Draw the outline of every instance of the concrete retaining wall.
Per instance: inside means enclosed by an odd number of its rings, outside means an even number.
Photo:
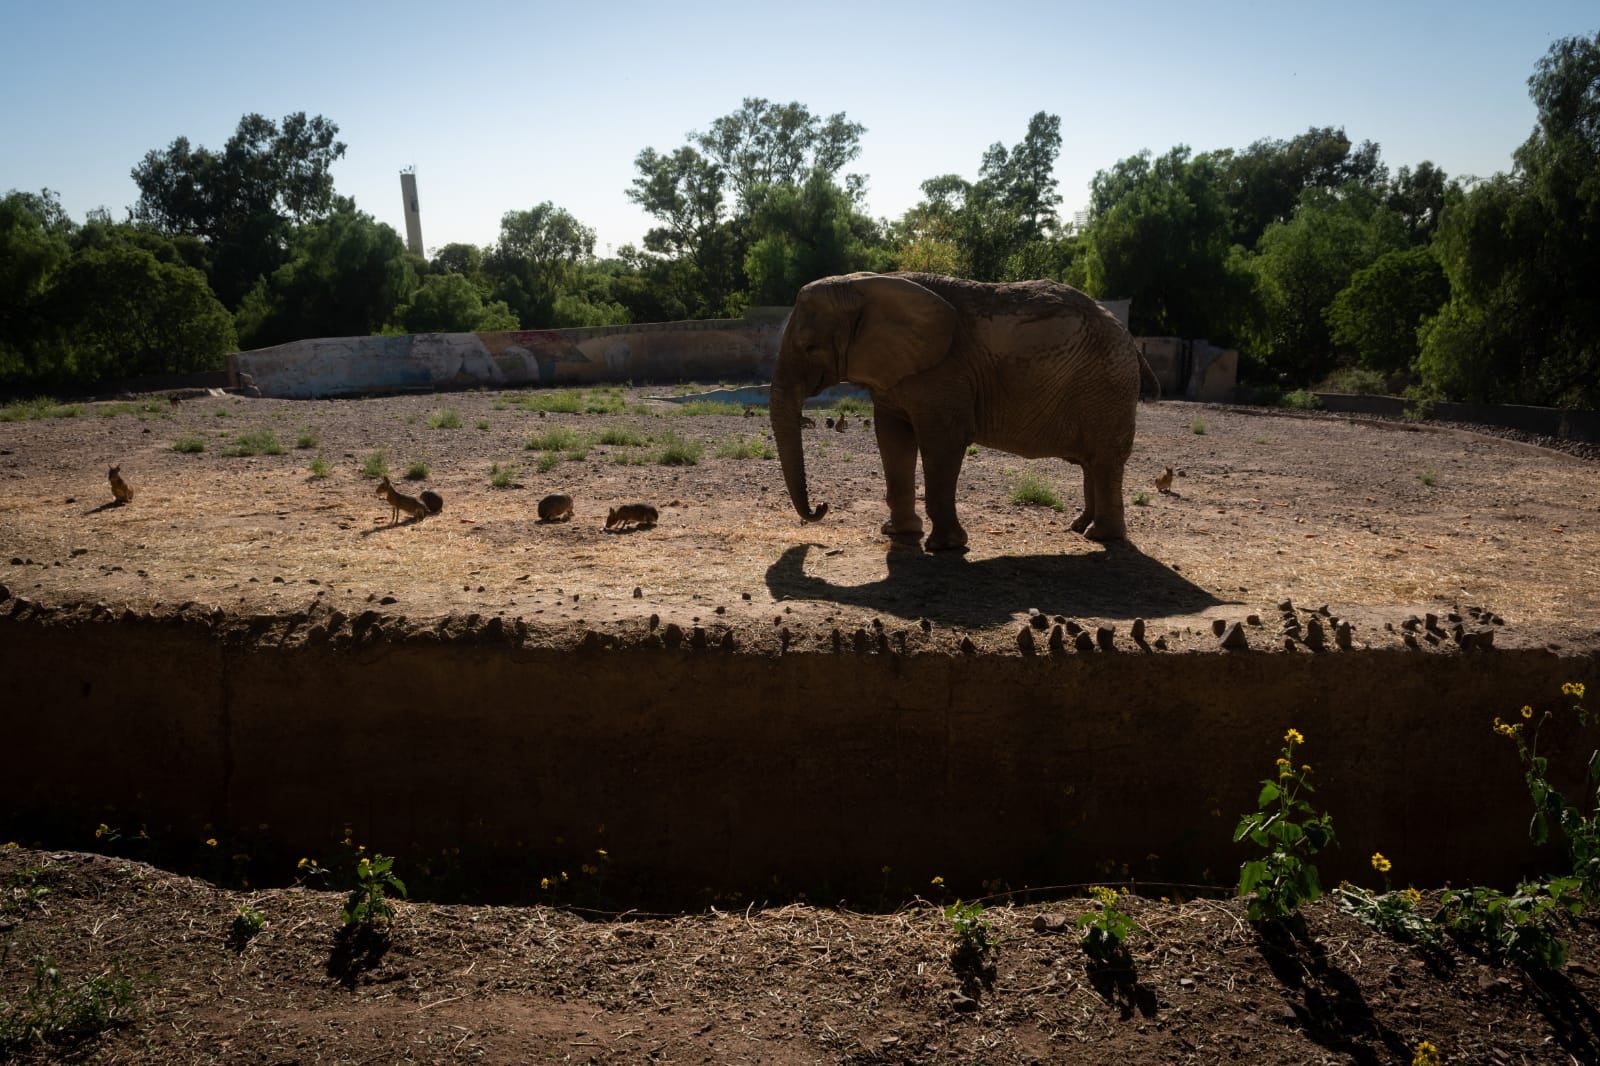
[[[193,621],[55,624],[0,619],[0,674],[8,680],[3,833],[43,820],[88,828],[104,821],[197,840],[220,829],[262,826],[287,854],[304,854],[350,824],[365,844],[405,859],[456,847],[489,863],[530,860],[570,864],[604,846],[617,872],[684,900],[709,887],[770,891],[773,884],[847,896],[922,890],[935,873],[960,886],[998,877],[1015,887],[1100,880],[1105,862],[1147,879],[1230,881],[1245,853],[1230,840],[1291,726],[1304,733],[1319,788],[1314,801],[1332,813],[1343,848],[1322,861],[1325,882],[1363,875],[1374,850],[1393,859],[1401,883],[1507,883],[1536,858],[1525,837],[1529,808],[1514,750],[1489,725],[1524,704],[1559,706],[1562,681],[1600,683],[1593,660],[1522,650],[1462,656],[1380,653],[1324,655],[1104,655],[1049,658],[799,654],[785,657],[645,648],[575,651],[432,641],[250,646]],[[1562,762],[1573,738],[1561,725],[1540,741]]]
[[[1539,435],[1570,440],[1600,442],[1600,412],[1513,405],[1493,405],[1440,402],[1431,406],[1428,416],[1434,419],[1505,427]],[[1324,409],[1339,412],[1371,414],[1396,418],[1404,416],[1413,405],[1400,397],[1318,392],[1317,396]]]
[[[302,399],[347,395],[460,388],[672,381],[690,379],[770,379],[783,321],[765,318],[648,324],[580,329],[310,339],[228,356],[235,386],[257,389],[262,396]]]

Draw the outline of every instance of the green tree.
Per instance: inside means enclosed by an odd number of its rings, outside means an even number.
[[[40,376],[44,369],[39,343],[45,325],[43,300],[56,273],[70,256],[75,226],[62,210],[57,195],[47,188],[39,194],[11,191],[0,201],[0,381],[19,381]]]
[[[1398,215],[1383,206],[1377,191],[1354,182],[1337,193],[1314,188],[1303,192],[1300,204],[1289,221],[1269,224],[1248,261],[1263,301],[1265,328],[1256,348],[1276,372],[1297,384],[1309,384],[1331,371],[1336,363],[1333,340],[1325,312],[1357,271],[1373,263],[1385,253],[1405,247],[1404,226]]]
[[[1408,238],[1413,245],[1424,246],[1431,241],[1447,201],[1459,199],[1461,192],[1460,183],[1449,179],[1443,170],[1427,160],[1414,169],[1407,166],[1400,167],[1387,193],[1386,206],[1400,215],[1404,222]]]
[[[1153,161],[1147,151],[1098,173],[1091,184],[1091,221],[1081,239],[1082,256],[1074,265],[1070,280],[1099,298],[1131,298],[1132,331],[1139,334],[1203,338],[1219,344],[1235,344],[1253,318],[1255,301],[1252,275],[1242,268],[1230,245],[1231,216],[1223,199],[1219,157],[1204,154],[1193,158],[1188,147],[1180,145]]]
[[[1342,128],[1313,127],[1290,140],[1261,139],[1242,151],[1217,154],[1225,204],[1233,219],[1232,242],[1252,249],[1270,224],[1288,222],[1305,191],[1311,189],[1334,190],[1353,184],[1370,188],[1381,186],[1387,177],[1376,145],[1371,140],[1354,147]]]
[[[1424,319],[1435,316],[1450,297],[1449,283],[1436,258],[1427,249],[1407,249],[1387,252],[1370,265],[1355,272],[1348,286],[1337,294],[1325,313],[1335,343],[1354,352],[1362,366],[1388,374],[1411,372],[1419,354],[1418,328]]]
[[[583,271],[593,264],[594,232],[565,210],[547,201],[527,210],[507,212],[502,218],[500,239],[484,258],[483,274],[490,280],[492,297],[504,302],[525,328],[546,328],[567,324],[557,312],[558,303],[570,308],[583,287],[580,281]]]
[[[289,228],[326,217],[337,207],[330,166],[345,153],[345,144],[336,140],[338,127],[328,119],[296,111],[277,123],[256,113],[245,115],[221,151],[192,146],[186,137],[178,137],[163,151],[151,150],[131,172],[141,196],[131,209],[132,219],[168,237],[187,235],[203,239],[211,248],[211,286],[227,306],[235,308],[259,278],[270,273],[286,260]]]
[[[1039,275],[1059,279],[1060,273],[1030,274],[1025,271],[1061,264],[1060,248],[1052,245],[1058,224],[1055,208],[1060,202],[1054,169],[1061,142],[1059,117],[1040,111],[1031,118],[1024,140],[1009,150],[997,141],[985,151],[975,183],[953,174],[928,179],[921,186],[925,199],[908,211],[892,231],[902,269],[923,269],[986,281],[1021,280]]]
[[[747,252],[745,265],[750,303],[772,307],[791,304],[800,288],[814,279],[885,265],[874,261],[872,246],[878,243],[876,224],[856,211],[850,194],[836,184],[820,167],[801,185],[782,184],[768,192],[750,226],[753,233],[760,234]]]
[[[1514,172],[1480,183],[1445,208],[1433,243],[1451,283],[1452,301],[1424,333],[1419,365],[1425,384],[1444,394],[1498,402],[1542,403],[1593,408],[1600,403],[1600,302],[1593,298],[1593,278],[1600,276],[1600,35],[1573,37],[1556,41],[1537,65],[1528,86],[1538,114],[1535,129],[1516,154]]]
[[[232,319],[208,287],[204,275],[190,267],[162,259],[131,242],[112,242],[75,252],[55,278],[47,300],[48,313],[56,329],[57,374],[85,384],[107,377],[212,370],[221,366],[224,354],[237,348]]]
[[[486,332],[519,329],[518,320],[502,300],[485,305],[479,290],[466,276],[456,273],[441,273],[424,278],[409,302],[395,313],[399,324],[406,333]]]
[[[236,317],[240,340],[249,347],[277,344],[308,337],[366,335],[378,331],[398,307],[409,302],[418,280],[403,241],[392,228],[355,209],[353,201],[341,198],[334,212],[325,219],[294,229],[286,262],[256,284],[244,300]]]

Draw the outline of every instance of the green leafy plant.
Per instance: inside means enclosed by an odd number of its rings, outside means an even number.
[[[997,945],[990,927],[982,918],[983,906],[979,901],[965,902],[958,899],[943,909],[944,916],[950,922],[954,938],[949,958],[953,970],[960,980],[963,991],[970,996],[976,996],[981,987],[992,985],[997,969],[995,959]]]
[[[320,479],[328,477],[331,472],[331,467],[324,457],[319,453],[312,461],[308,467],[313,478]]]
[[[1547,708],[1529,728],[1535,714],[1531,705],[1524,705],[1518,714],[1522,721],[1508,724],[1495,717],[1494,730],[1514,743],[1524,770],[1524,778],[1535,810],[1528,829],[1532,841],[1539,846],[1549,843],[1553,825],[1566,839],[1567,867],[1583,903],[1592,905],[1600,902],[1600,749],[1591,750],[1585,763],[1581,794],[1588,799],[1587,810],[1568,802],[1564,794],[1549,782],[1549,758],[1539,753],[1539,737],[1544,726],[1555,717]],[[1586,691],[1582,682],[1563,683],[1562,694],[1573,700],[1572,709],[1582,730],[1596,725],[1582,701]]]
[[[380,925],[388,925],[393,919],[394,911],[388,896],[392,892],[403,898],[407,895],[405,885],[393,872],[394,858],[376,853],[370,857],[362,857],[357,863],[355,869],[356,886],[349,894],[341,910],[341,920],[346,927],[359,926],[370,928]]]
[[[1280,401],[1281,406],[1293,409],[1311,411],[1320,409],[1322,405],[1321,401],[1315,393],[1307,389],[1298,389],[1285,394]]]
[[[579,447],[581,442],[579,435],[573,430],[562,427],[552,427],[547,430],[530,436],[525,442],[525,448],[529,450],[546,451],[562,451]]]
[[[389,472],[388,460],[385,451],[379,450],[368,454],[363,462],[362,471],[364,478],[379,479],[387,476]]]
[[[560,451],[543,452],[537,460],[536,467],[540,473],[546,473],[558,466],[563,460],[563,455]]]
[[[490,472],[490,483],[492,487],[499,489],[509,488],[513,486],[517,471],[516,464],[501,464],[497,462],[492,464]]]
[[[717,454],[719,458],[738,460],[758,459],[769,460],[776,458],[776,452],[768,442],[760,438],[750,439],[741,437],[736,440],[722,442],[718,447]]]
[[[1057,511],[1064,511],[1064,504],[1058,493],[1032,469],[1024,470],[1013,482],[1009,494],[1010,501],[1019,504],[1047,506]]]
[[[224,456],[235,457],[253,456],[261,454],[274,455],[283,454],[285,449],[271,430],[254,430],[243,433],[236,437],[233,447],[224,451]]]
[[[870,400],[852,396],[846,396],[837,398],[828,412],[835,416],[855,416],[859,417],[870,416],[873,412],[873,405]]]
[[[672,414],[682,416],[743,416],[743,407],[737,404],[712,400],[691,400],[674,404],[671,409]]]
[[[199,453],[205,451],[206,443],[203,437],[191,434],[179,438],[173,445],[173,450],[182,453]]]
[[[1438,473],[1436,469],[1430,467],[1426,469],[1419,475],[1419,479],[1424,485],[1432,487],[1436,485],[1438,481]]]
[[[975,444],[969,444],[966,449],[965,453],[969,458],[979,454],[979,447]]]
[[[632,430],[617,426],[609,426],[602,430],[596,439],[597,444],[608,446],[641,447],[647,443],[647,438]]]
[[[410,464],[407,468],[403,476],[407,480],[425,480],[429,475],[429,466],[424,462],[417,461]]]
[[[1321,896],[1320,874],[1311,857],[1336,843],[1330,815],[1317,813],[1304,796],[1314,791],[1309,781],[1311,766],[1295,764],[1295,753],[1305,739],[1296,729],[1288,729],[1278,760],[1276,779],[1264,779],[1258,798],[1258,811],[1242,816],[1233,836],[1235,844],[1246,839],[1265,851],[1265,856],[1242,863],[1238,894],[1250,897],[1248,911],[1251,921],[1272,921],[1298,916],[1300,906]]]
[[[317,447],[320,443],[319,431],[311,427],[305,427],[300,430],[296,439],[296,449],[305,450]]]
[[[1138,491],[1132,498],[1132,503],[1136,506],[1148,506],[1152,500],[1148,492]]]
[[[1511,896],[1487,886],[1447,891],[1443,895],[1437,920],[1457,938],[1497,962],[1509,961],[1537,970],[1557,971],[1565,964],[1568,948],[1566,940],[1557,935],[1557,925],[1567,915],[1577,915],[1583,906],[1576,892],[1567,892],[1572,882],[1553,882],[1549,884],[1521,883]]]
[[[1205,435],[1208,430],[1208,424],[1205,418],[1196,416],[1191,422],[1190,425],[1191,432],[1197,435]]]
[[[1418,944],[1427,949],[1437,949],[1442,942],[1440,925],[1430,918],[1418,912],[1417,908],[1421,901],[1421,895],[1414,887],[1396,891],[1390,889],[1388,874],[1392,866],[1381,853],[1375,853],[1371,861],[1373,868],[1384,877],[1384,892],[1376,892],[1345,882],[1340,884],[1336,891],[1339,907],[1368,925],[1398,939]]]
[[[0,406],[0,422],[30,421],[48,418],[70,418],[83,416],[86,412],[86,408],[78,404],[64,404],[58,403],[47,397],[37,397],[30,400],[18,400]]]
[[[237,909],[230,926],[230,940],[239,945],[247,943],[261,931],[265,921],[265,913],[250,904],[241,904]]]
[[[132,981],[123,975],[119,964],[114,963],[108,971],[70,985],[64,982],[58,966],[48,957],[35,958],[33,982],[16,1001],[0,1001],[0,1052],[21,1052],[36,1045],[65,1045],[83,1042],[131,1019],[134,1012],[134,996]]]
[[[476,424],[476,428],[481,431],[488,431],[491,427],[491,423],[485,419],[480,419]]]
[[[1088,891],[1099,907],[1079,917],[1075,927],[1080,930],[1086,930],[1081,942],[1084,949],[1091,957],[1103,963],[1127,960],[1126,939],[1135,927],[1134,919],[1118,909],[1119,892],[1108,887],[1094,886]]]
[[[455,408],[444,408],[431,411],[428,417],[428,424],[431,429],[461,429],[463,422],[460,414]]]
[[[686,438],[675,432],[669,431],[659,435],[658,440],[660,447],[656,454],[656,462],[661,465],[678,465],[685,466],[696,465],[703,455],[704,447],[701,442]]]

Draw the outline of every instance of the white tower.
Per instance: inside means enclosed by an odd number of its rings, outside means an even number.
[[[424,256],[420,222],[420,211],[417,193],[415,171],[414,167],[408,167],[400,172],[401,185],[403,198],[408,248],[413,255],[420,257]]]

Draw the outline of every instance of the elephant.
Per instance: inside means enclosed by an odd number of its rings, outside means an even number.
[[[916,461],[922,458],[926,510],[933,527],[924,546],[930,551],[965,549],[967,536],[956,515],[956,485],[968,445],[979,444],[1029,458],[1062,457],[1082,467],[1084,502],[1070,528],[1100,542],[1126,537],[1122,476],[1133,445],[1142,379],[1155,379],[1127,328],[1088,295],[1057,282],[983,283],[917,272],[861,273],[817,279],[801,289],[783,332],[769,396],[769,413],[788,493],[802,521],[820,521],[828,504],[809,505],[801,431],[803,401],[824,388],[845,380],[871,390],[877,443],[885,475],[889,517],[881,532],[892,537],[920,537],[924,527],[916,509]]]

